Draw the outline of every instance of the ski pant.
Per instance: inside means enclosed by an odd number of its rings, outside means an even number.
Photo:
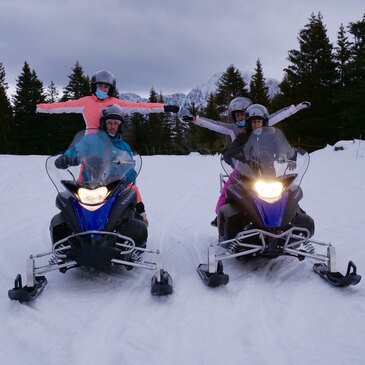
[[[234,169],[227,180],[222,189],[215,209],[216,215],[218,215],[220,209],[226,202],[226,198],[225,194],[228,187],[232,184],[234,180],[237,175],[237,171]]]
[[[142,198],[138,188],[136,185],[130,184],[127,186],[129,187],[135,191],[136,192],[137,202],[138,203],[142,202]]]

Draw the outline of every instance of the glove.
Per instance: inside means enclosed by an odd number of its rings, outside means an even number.
[[[54,163],[57,169],[66,169],[70,166],[76,166],[79,164],[79,160],[77,156],[78,155],[76,155],[71,158],[70,158],[65,155],[61,155],[56,159]]]
[[[168,112],[177,113],[179,112],[179,107],[175,105],[164,105],[164,112]]]
[[[311,105],[312,104],[308,101],[304,101],[298,104],[301,108],[309,108]]]
[[[234,167],[234,163],[233,162],[231,150],[226,148],[226,149],[223,150],[221,158],[222,159],[229,165],[232,167]]]
[[[191,122],[195,119],[194,118],[193,116],[185,115],[183,117],[182,115],[182,120],[185,122]]]
[[[70,160],[67,156],[63,155],[61,155],[56,159],[54,163],[56,167],[56,168],[61,169],[67,169],[70,165]]]
[[[290,160],[289,160],[287,164],[288,170],[291,171],[295,169],[296,167],[296,161]]]

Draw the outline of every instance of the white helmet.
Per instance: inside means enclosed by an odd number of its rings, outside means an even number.
[[[235,113],[238,112],[245,112],[248,107],[252,104],[252,102],[249,98],[245,97],[237,97],[233,99],[232,99],[229,105],[228,110],[228,111],[232,118],[234,122],[236,122]]]

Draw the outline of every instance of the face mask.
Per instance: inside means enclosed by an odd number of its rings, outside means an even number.
[[[259,128],[255,129],[252,131],[255,135],[259,136],[261,134],[262,130],[262,128]]]
[[[108,93],[105,92],[99,89],[98,90],[97,88],[95,93],[98,98],[102,100],[106,99],[108,97]]]
[[[244,120],[242,121],[237,121],[235,122],[238,127],[245,127],[246,125],[246,121]]]

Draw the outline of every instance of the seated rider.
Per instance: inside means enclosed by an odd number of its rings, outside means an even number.
[[[110,138],[113,145],[118,149],[126,152],[126,159],[133,160],[133,156],[131,148],[122,138],[121,133],[122,127],[124,123],[124,114],[122,108],[117,105],[110,105],[105,108],[102,111],[99,124],[99,129],[105,131]],[[81,139],[78,143],[68,150],[61,156],[56,159],[55,164],[56,168],[65,169],[72,165],[76,165],[80,164],[80,156],[82,156],[81,152],[85,147],[86,141],[88,137],[92,138],[94,134],[90,134]],[[136,173],[133,168],[126,176],[126,183],[136,192],[137,198],[137,203],[135,207],[136,213],[140,215],[144,223],[148,226],[148,221],[141,195],[138,188],[135,184]],[[81,174],[83,179],[85,179],[85,169]],[[101,154],[104,151],[100,151]]]

